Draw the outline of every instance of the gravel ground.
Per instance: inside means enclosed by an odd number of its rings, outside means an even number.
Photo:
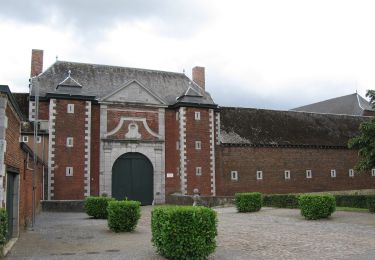
[[[286,209],[263,208],[259,213],[238,214],[233,207],[216,209],[219,217],[218,236],[218,247],[216,251],[209,259],[351,259],[366,260],[375,259],[375,214],[347,212],[336,212],[330,219],[315,221],[304,220],[300,215],[298,210]],[[89,219],[84,213],[58,213],[44,212],[38,215],[35,229],[21,234],[20,238],[6,259],[164,259],[155,253],[155,248],[151,245],[150,218],[151,207],[142,207],[142,217],[135,231],[131,233],[116,234],[109,231],[106,220],[97,220]]]

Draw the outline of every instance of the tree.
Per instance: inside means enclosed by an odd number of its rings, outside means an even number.
[[[349,149],[357,149],[359,156],[359,160],[354,168],[359,171],[368,171],[375,167],[375,118],[372,118],[371,120],[364,122],[360,125],[360,135],[349,140],[348,145]],[[366,96],[370,98],[370,102],[375,109],[375,90],[368,90]]]

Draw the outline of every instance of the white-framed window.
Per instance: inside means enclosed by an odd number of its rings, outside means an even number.
[[[202,174],[202,167],[196,167],[196,174],[197,176],[201,176]]]
[[[371,172],[371,176],[375,177],[375,169],[372,169]]]
[[[73,167],[66,167],[66,176],[73,176]]]
[[[262,171],[258,171],[257,170],[256,175],[257,180],[262,180],[263,178],[263,172]]]
[[[310,170],[306,170],[306,178],[312,178],[312,171]]]
[[[354,170],[353,169],[349,169],[349,177],[354,177]]]
[[[26,142],[24,143],[28,142],[28,136],[22,136],[22,142]]]
[[[201,141],[195,141],[195,149],[197,150],[201,150]]]
[[[67,113],[74,113],[74,104],[68,104],[67,107]]]
[[[336,170],[335,169],[331,169],[331,178],[336,178]]]
[[[290,170],[285,170],[284,172],[284,176],[285,180],[290,179],[291,175],[290,177]]]
[[[37,143],[41,143],[42,138],[40,137],[42,136],[37,136],[37,140],[36,138],[37,142],[36,140]]]
[[[195,120],[200,120],[201,117],[199,116],[201,116],[200,113],[201,112],[195,112]]]
[[[238,171],[231,171],[231,180],[234,181],[238,181]]]
[[[67,137],[66,142],[66,146],[69,147],[73,147],[73,137]]]
[[[178,140],[176,143],[176,150],[179,150],[180,149],[179,142]]]

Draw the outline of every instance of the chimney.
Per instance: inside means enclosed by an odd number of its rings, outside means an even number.
[[[31,71],[30,75],[31,77],[38,76],[43,70],[43,50],[32,49],[31,66]]]
[[[205,69],[206,68],[197,66],[192,69],[192,80],[203,89],[205,89]]]

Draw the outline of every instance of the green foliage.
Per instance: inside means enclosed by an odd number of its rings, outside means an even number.
[[[282,208],[298,208],[298,199],[299,195],[289,194],[270,194],[268,195],[263,195],[263,203],[262,201],[263,206],[273,207]]]
[[[255,192],[251,192],[253,193],[236,193],[235,196],[235,202],[238,212],[255,212],[260,210],[262,206],[262,197],[261,193]]]
[[[336,201],[336,205],[342,207],[365,208],[367,208],[367,199],[368,195],[335,195]]]
[[[157,207],[153,209],[151,219],[152,237],[152,241],[159,253],[169,259],[203,259],[215,251],[216,245],[215,237],[217,236],[217,216],[215,211],[209,208],[198,206],[171,206],[169,207]]]
[[[301,215],[310,220],[314,220],[322,218],[326,218],[330,216],[335,210],[336,206],[335,198],[334,196],[329,194],[325,195],[311,195],[308,194],[304,195],[300,195],[299,198],[299,207],[301,210]]]
[[[369,195],[367,198],[367,204],[369,211],[369,212],[374,213],[375,213],[375,195]]]
[[[7,213],[5,209],[3,208],[1,208],[0,211],[0,245],[4,245],[6,243],[6,239],[8,231],[8,225],[7,221],[8,221],[7,217]]]
[[[107,210],[108,202],[114,200],[113,198],[105,197],[95,197],[91,196],[93,197],[87,197],[85,200],[85,209],[87,214],[97,219],[107,219]]]
[[[141,203],[137,201],[130,201],[124,200],[126,201],[110,201],[107,208],[108,212],[108,225],[111,230],[115,232],[129,232],[134,230],[139,220],[141,215],[140,208]]]

